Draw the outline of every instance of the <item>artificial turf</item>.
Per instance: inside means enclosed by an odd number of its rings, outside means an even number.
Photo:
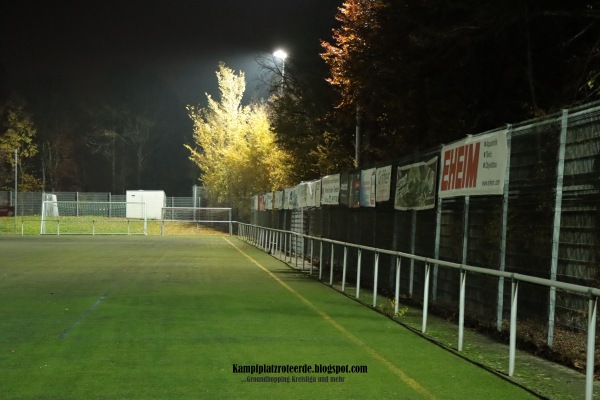
[[[0,365],[3,399],[294,399],[341,398],[452,399],[532,399],[532,394],[434,345],[392,321],[230,236],[180,237],[45,236],[41,237],[0,237]],[[366,366],[364,373],[269,372],[261,374],[236,371],[255,366],[290,366]],[[276,379],[290,382],[270,382]]]

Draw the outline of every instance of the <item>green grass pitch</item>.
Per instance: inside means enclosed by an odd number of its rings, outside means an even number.
[[[528,399],[533,395],[415,335],[384,316],[299,273],[267,255],[229,236],[185,237],[41,236],[11,237],[0,237],[0,363],[2,399],[374,399]],[[276,371],[260,374],[239,371],[255,366],[310,366],[314,371]],[[356,366],[367,367],[362,373],[314,373],[315,365]]]

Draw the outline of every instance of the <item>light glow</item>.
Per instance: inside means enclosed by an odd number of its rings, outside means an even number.
[[[284,60],[286,59],[288,55],[284,50],[278,49],[272,54],[277,58]]]

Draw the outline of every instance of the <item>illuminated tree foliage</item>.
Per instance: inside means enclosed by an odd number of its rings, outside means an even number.
[[[254,103],[244,107],[241,103],[245,88],[245,75],[241,70],[238,74],[221,63],[216,74],[221,98],[217,101],[207,94],[208,107],[188,106],[188,113],[194,124],[194,140],[197,148],[185,145],[191,153],[190,158],[201,170],[201,181],[206,187],[212,204],[231,206],[242,212],[248,212],[250,196],[258,193],[280,189],[291,184],[289,180],[289,170],[294,160],[276,144],[276,137],[270,126],[265,104]]]
[[[600,3],[596,1],[567,2],[556,0],[527,0],[519,2],[483,2],[472,0],[445,2],[430,0],[345,0],[336,17],[339,23],[330,40],[322,42],[324,60],[329,68],[329,81],[340,95],[339,108],[355,114],[357,106],[365,125],[365,158],[373,161],[397,156],[500,126],[504,124],[543,115],[566,107],[599,99],[600,53]]]
[[[24,101],[18,98],[12,98],[0,107],[0,187],[5,190],[13,190],[15,162],[14,155],[16,149],[18,153],[19,190],[25,191],[34,190],[39,190],[41,187],[41,182],[32,175],[30,161],[38,152],[38,148],[35,142],[36,132],[32,117],[26,110]]]

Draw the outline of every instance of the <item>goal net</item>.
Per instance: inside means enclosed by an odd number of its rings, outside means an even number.
[[[120,234],[129,235],[147,235],[146,203],[140,202],[88,202],[44,200],[42,204],[40,234],[86,234],[97,235],[101,234],[114,235]]]
[[[164,207],[162,210],[162,220],[165,222],[172,222],[166,226],[170,226],[172,231],[176,226],[179,229],[193,229],[203,233],[225,233],[232,234],[232,208],[191,207]]]

